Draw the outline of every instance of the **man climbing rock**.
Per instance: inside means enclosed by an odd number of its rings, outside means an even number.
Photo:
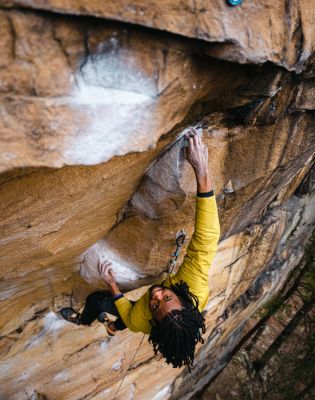
[[[167,361],[175,367],[186,365],[190,368],[193,363],[196,343],[203,342],[202,335],[205,331],[205,323],[201,312],[207,304],[209,292],[208,283],[208,272],[215,254],[220,234],[220,228],[216,203],[209,177],[208,168],[208,150],[194,130],[185,136],[188,142],[187,160],[194,169],[197,185],[195,229],[182,264],[175,275],[169,275],[165,280],[154,285],[136,302],[129,301],[120,291],[115,279],[110,262],[106,261],[98,266],[100,274],[111,291],[99,291],[88,295],[82,314],[76,312],[71,308],[65,308],[61,310],[61,315],[67,320],[77,324],[90,325],[96,318],[105,324],[108,334],[113,335],[127,327],[134,332],[142,332],[149,335],[149,342],[153,343],[154,353],[160,352]],[[114,321],[109,321],[106,312],[119,317]]]

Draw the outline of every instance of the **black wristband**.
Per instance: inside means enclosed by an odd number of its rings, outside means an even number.
[[[212,190],[208,192],[202,192],[204,193],[197,192],[197,197],[204,198],[213,196],[214,194],[213,190]]]
[[[120,294],[118,294],[113,297],[114,301],[115,301],[123,297],[124,296],[121,292]]]

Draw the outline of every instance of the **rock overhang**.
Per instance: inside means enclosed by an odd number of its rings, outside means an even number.
[[[97,397],[113,393],[137,339],[124,333],[110,342],[105,340],[102,326],[94,324],[91,331],[64,325],[55,312],[67,304],[79,306],[94,286],[86,284],[78,274],[80,254],[91,245],[105,241],[108,247],[131,265],[135,280],[128,283],[125,270],[120,270],[126,289],[149,283],[143,276],[154,280],[169,259],[177,230],[185,225],[188,234],[193,228],[194,187],[192,171],[180,161],[179,149],[171,145],[188,126],[200,125],[211,156],[209,165],[218,198],[224,240],[210,274],[211,297],[207,310],[206,345],[198,351],[198,362],[192,376],[169,369],[163,376],[159,375],[163,361],[153,360],[150,346],[145,344],[129,375],[130,382],[122,389],[121,396],[136,395],[152,396],[161,394],[181,398],[192,395],[190,382],[198,382],[196,389],[208,381],[212,372],[222,368],[229,352],[240,338],[244,321],[279,286],[301,257],[311,222],[298,218],[305,212],[308,220],[312,215],[312,196],[307,190],[300,201],[293,194],[312,166],[314,150],[312,76],[307,71],[297,76],[271,64],[255,67],[208,59],[205,54],[196,56],[195,42],[183,43],[186,39],[130,28],[118,35],[110,22],[85,20],[90,35],[84,35],[86,24],[78,28],[74,18],[13,9],[3,18],[6,34],[15,28],[15,57],[22,57],[17,64],[10,64],[16,76],[2,75],[5,116],[12,125],[6,138],[21,140],[11,134],[29,110],[35,112],[25,123],[24,138],[32,143],[24,163],[7,166],[10,171],[1,175],[2,231],[1,285],[3,297],[1,322],[6,346],[1,364],[19,384],[13,386],[8,379],[3,386],[6,393],[19,397],[23,386],[30,397],[34,390],[52,396],[71,397],[79,367],[85,387],[74,387],[84,395]],[[77,117],[78,127],[86,131],[84,108],[93,96],[88,117],[101,117],[108,99],[138,107],[157,98],[161,108],[153,112],[164,112],[153,144],[138,150],[128,136],[126,153],[112,158],[117,148],[110,148],[108,161],[99,157],[104,138],[98,142],[96,158],[88,159],[89,166],[62,166],[82,162],[75,150],[65,159],[57,144],[68,136],[54,136],[55,144],[47,139],[56,132],[47,127],[47,121],[55,122],[56,114],[50,110],[59,99],[61,111],[77,95],[77,101],[69,128]],[[217,57],[252,63],[245,53],[240,57],[234,44],[217,43],[211,49],[223,49]],[[298,59],[292,49],[281,57],[274,55],[286,68],[296,68]],[[40,35],[53,47],[47,46],[46,53],[57,55],[51,68],[42,52],[36,48]],[[293,16],[291,29],[305,11],[293,5],[285,11]],[[97,140],[101,127],[97,124],[95,137],[83,136],[79,149],[89,150],[89,141]],[[138,85],[136,63],[144,76],[146,95]],[[154,63],[138,62],[152,58],[160,67],[158,80],[154,74]],[[47,355],[44,364],[33,363],[37,352]],[[45,151],[57,148],[59,160],[48,158]],[[295,31],[295,43],[299,45],[304,26]],[[37,96],[47,109],[39,119],[35,119],[44,110],[36,105]],[[69,135],[70,149],[75,144],[77,131]],[[21,72],[26,63],[31,73],[26,80]],[[103,74],[102,65],[106,59],[110,74]],[[120,100],[125,88],[118,84],[125,78],[126,98]],[[22,36],[30,24],[30,41]],[[3,62],[12,62],[12,53],[7,52]],[[272,284],[264,276],[270,266]],[[23,165],[36,167],[22,170],[11,169]],[[118,117],[113,108],[106,115]],[[21,311],[12,318],[12,308]],[[211,364],[207,360],[210,353],[215,361]],[[134,58],[131,68],[123,69]],[[59,83],[53,79],[58,70]],[[185,99],[184,105],[179,104],[178,98]],[[43,79],[48,68],[48,81]],[[257,63],[266,61],[258,56]],[[217,323],[222,315],[224,324]]]

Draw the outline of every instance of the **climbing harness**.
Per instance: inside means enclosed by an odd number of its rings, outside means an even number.
[[[242,3],[244,1],[242,0],[227,0],[227,3],[231,6],[236,6]]]
[[[185,232],[182,229],[180,232],[176,234],[176,250],[171,254],[171,258],[168,265],[167,273],[167,277],[169,277],[174,271],[176,264],[177,259],[179,255],[181,248],[184,243],[186,236]],[[118,394],[121,387],[130,368],[141,346],[145,336],[145,334],[143,334],[142,338],[126,370],[118,387],[114,396],[113,400],[116,400]]]

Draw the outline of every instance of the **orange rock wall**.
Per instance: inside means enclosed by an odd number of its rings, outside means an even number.
[[[241,7],[229,8],[219,0],[210,6],[196,3],[193,11],[186,3],[153,2],[149,9],[146,3],[111,3],[14,0],[1,2],[0,21],[0,132],[0,333],[0,399],[113,399],[142,335],[123,331],[114,338],[107,337],[104,329],[97,321],[90,328],[71,325],[60,318],[58,311],[65,306],[82,307],[86,295],[102,285],[96,272],[97,259],[110,258],[119,284],[134,300],[165,271],[177,231],[184,229],[187,234],[187,244],[193,231],[195,184],[193,173],[183,156],[183,134],[191,127],[197,128],[209,150],[209,169],[218,202],[222,232],[219,250],[209,275],[210,297],[206,312],[207,328],[205,345],[198,347],[195,366],[191,375],[185,370],[175,370],[153,355],[152,349],[145,338],[128,372],[117,399],[187,399],[199,390],[224,366],[230,351],[240,340],[244,321],[278,290],[302,256],[304,244],[313,228],[315,211],[312,175],[314,170],[314,40],[311,2],[302,1],[270,3],[266,0],[259,5],[245,1]],[[142,25],[146,27],[111,21],[106,18]]]

